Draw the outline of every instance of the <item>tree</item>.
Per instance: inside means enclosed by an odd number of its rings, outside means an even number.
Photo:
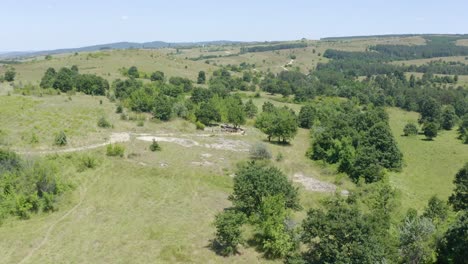
[[[172,113],[173,102],[169,97],[162,95],[156,97],[153,110],[153,116],[161,120],[166,121],[170,120]]]
[[[203,71],[199,71],[197,80],[197,84],[205,84],[206,82],[206,73]]]
[[[108,81],[101,77],[93,74],[81,74],[76,77],[75,85],[77,90],[77,91],[82,92],[86,94],[93,95],[105,95],[107,90],[109,89],[109,85]]]
[[[128,69],[127,73],[129,77],[134,78],[139,78],[139,74],[140,75],[137,67],[136,66],[132,66]]]
[[[198,121],[199,121],[205,125],[210,125],[212,121],[218,122],[221,121],[221,115],[219,111],[214,105],[211,101],[209,102],[203,102],[197,110],[196,109],[195,115]]]
[[[312,209],[308,211],[306,219],[302,223],[302,231],[301,241],[305,244],[307,252],[303,255],[306,263],[348,263],[352,264],[365,263],[383,263],[386,258],[385,246],[378,237],[379,233],[375,231],[376,226],[360,211],[356,204],[348,204],[338,197],[326,202],[326,211],[319,209]]]
[[[13,82],[15,78],[16,74],[16,72],[14,68],[10,68],[7,70],[6,71],[4,75],[4,80],[8,82]]]
[[[150,79],[152,81],[159,81],[164,82],[165,76],[164,78],[164,73],[160,71],[156,71],[151,74]]]
[[[446,220],[448,213],[448,207],[446,202],[441,200],[435,195],[429,199],[427,207],[426,207],[422,216],[429,219],[435,224],[441,223],[442,222]]]
[[[202,102],[207,102],[213,97],[213,93],[209,90],[204,88],[199,87],[195,87],[192,91],[192,94],[191,99],[194,103],[198,104]]]
[[[452,194],[449,198],[449,203],[455,211],[459,211],[468,210],[468,161],[458,172],[455,176],[454,182],[455,188]]]
[[[249,99],[249,101],[247,101],[245,105],[244,110],[248,118],[253,118],[257,114],[258,110],[257,106],[253,103],[252,99]]]
[[[49,67],[46,71],[44,75],[41,80],[40,85],[41,88],[52,88],[56,78],[57,73],[56,72],[54,68]]]
[[[187,78],[177,77],[172,77],[169,79],[169,83],[182,88],[183,92],[189,92],[193,89],[193,85],[191,80]]]
[[[237,246],[243,242],[242,237],[242,233],[241,226],[247,221],[246,216],[242,213],[235,210],[226,210],[216,215],[214,224],[216,228],[216,235],[215,242],[217,242],[220,248],[220,253],[225,256],[233,254],[238,253]]]
[[[423,129],[424,134],[428,140],[432,140],[433,138],[437,137],[438,131],[438,125],[435,123],[432,122],[424,124]]]
[[[234,207],[243,212],[249,217],[254,214],[260,211],[262,200],[266,197],[278,195],[282,195],[285,200],[285,208],[298,209],[300,208],[299,204],[298,191],[281,171],[274,167],[261,165],[253,161],[240,166],[234,178],[234,186],[233,194],[229,195],[229,200],[233,202]]]
[[[443,129],[447,130],[451,130],[455,124],[457,116],[456,115],[454,107],[451,105],[449,105],[445,107],[442,113],[441,121],[441,125]]]
[[[53,84],[53,88],[60,90],[61,92],[65,92],[69,91],[73,89],[75,83],[74,82],[75,73],[68,68],[62,67],[58,72],[55,79]]]
[[[235,127],[239,127],[241,125],[245,124],[246,121],[245,118],[244,106],[242,105],[242,101],[239,103],[234,100],[235,101],[231,101],[228,103],[227,112],[228,110],[227,115],[228,122],[232,123]]]
[[[266,112],[262,112],[256,119],[255,126],[260,129],[263,133],[267,134],[269,142],[273,138],[278,138],[278,141],[286,142],[293,138],[297,133],[297,119],[294,113],[290,109],[286,108],[274,108],[270,111]]]
[[[435,228],[432,222],[428,218],[420,217],[406,217],[400,229],[400,248],[402,257],[404,263],[431,263],[432,261],[433,250],[431,237],[435,231]]]
[[[404,128],[403,131],[405,136],[410,136],[417,135],[418,133],[418,129],[416,125],[417,124],[411,123],[407,123]]]
[[[463,143],[468,144],[468,113],[462,117],[462,122],[461,120],[460,126],[458,130],[459,134],[459,138],[462,139]]]
[[[438,245],[437,252],[438,259],[437,263],[446,264],[467,264],[468,262],[468,220],[468,211],[464,210],[458,216],[455,222],[450,226]]]
[[[288,212],[285,203],[285,198],[281,195],[272,196],[264,197],[260,205],[260,209],[258,223],[259,228],[261,232],[261,240],[262,248],[268,258],[273,258],[284,257],[294,249],[294,243],[290,232],[288,231],[285,223],[288,217]]]
[[[390,169],[397,169],[401,168],[402,164],[402,154],[398,148],[398,147],[391,131],[387,123],[379,122],[372,126],[369,130],[365,135],[362,141],[361,146],[373,147],[376,152],[376,157],[379,164],[384,167]]]
[[[312,126],[316,116],[316,112],[315,108],[311,105],[305,105],[301,107],[298,118],[298,122],[300,127],[303,128],[310,129]]]
[[[440,104],[433,98],[431,97],[427,97],[422,100],[421,108],[420,106],[420,111],[421,117],[419,121],[420,123],[433,122],[438,122],[440,118],[441,110]]]

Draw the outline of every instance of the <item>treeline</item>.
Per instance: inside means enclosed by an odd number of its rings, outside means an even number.
[[[306,217],[299,223],[292,220],[291,214],[302,209],[297,191],[284,173],[267,162],[249,162],[240,165],[235,173],[233,190],[229,198],[233,206],[217,214],[214,223],[216,230],[215,238],[211,244],[214,251],[224,256],[241,254],[239,245],[249,246],[253,245],[268,259],[282,259],[287,263],[357,263],[361,264],[382,263],[463,263],[468,259],[466,234],[468,225],[468,200],[466,194],[468,171],[468,162],[455,176],[455,188],[447,203],[435,196],[430,198],[424,210],[420,213],[414,209],[409,209],[402,218],[396,216],[399,205],[397,192],[387,181],[359,186],[348,197],[334,196],[323,200],[321,207],[315,206],[308,210]],[[449,205],[453,208],[455,219],[449,218],[450,210]]]
[[[335,50],[330,49],[325,51],[324,56],[333,60],[328,63],[319,63],[317,66],[317,70],[328,70],[344,72],[346,75],[353,76],[368,76],[380,74],[387,74],[395,72],[393,71],[416,72],[437,74],[468,75],[468,65],[460,62],[450,62],[436,61],[417,66],[415,65],[404,66],[406,65],[396,65],[387,63],[396,59],[380,53],[374,52],[355,52]]]
[[[255,52],[261,52],[279,50],[288,49],[303,48],[307,47],[307,43],[284,43],[286,44],[266,45],[262,46],[246,47],[241,47],[240,52],[240,53]]]
[[[174,117],[178,117],[186,119],[196,123],[198,128],[202,129],[207,125],[218,122],[228,122],[237,127],[244,124],[247,118],[251,118],[255,116],[257,112],[256,106],[250,101],[244,104],[240,96],[230,93],[237,90],[248,88],[250,83],[239,77],[232,77],[229,71],[224,68],[214,72],[208,83],[208,88],[195,87],[190,79],[179,77],[171,77],[167,83],[162,72],[158,74],[159,78],[154,78],[152,83],[145,83],[134,78],[122,80],[115,80],[112,85],[112,90],[116,99],[120,100],[122,105],[134,111],[152,113],[154,117],[164,121],[169,120]],[[204,83],[206,76],[205,72],[200,72],[198,77],[199,83]]]
[[[389,59],[396,60],[424,59],[437,57],[460,56],[468,56],[468,47],[464,46],[458,46],[452,43],[448,42],[433,42],[429,41],[426,45],[381,45],[371,46],[369,49],[373,51],[376,51],[385,56]]]
[[[57,71],[53,68],[48,68],[44,74],[42,78],[40,83],[40,87],[45,89],[50,88],[56,89],[62,92],[67,92],[75,89],[76,91],[91,95],[106,95],[106,93],[109,89],[109,84],[107,80],[99,76],[92,74],[80,74],[77,66],[72,66],[71,68],[63,67]]]

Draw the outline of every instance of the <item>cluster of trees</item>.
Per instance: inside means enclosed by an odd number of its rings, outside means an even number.
[[[233,206],[216,215],[215,222],[216,230],[216,237],[213,244],[213,248],[219,253],[223,255],[229,255],[238,253],[238,246],[244,242],[242,227],[244,225],[249,225],[253,227],[256,232],[255,239],[259,246],[266,256],[271,258],[280,257],[284,257],[296,248],[295,238],[292,228],[287,225],[287,221],[291,210],[300,210],[298,191],[281,171],[274,167],[262,163],[250,162],[239,166],[234,181],[233,193],[229,196],[229,200],[232,201]]]
[[[50,211],[54,210],[54,203],[57,196],[64,192],[67,187],[63,182],[52,161],[46,160],[37,160],[32,162],[28,162],[22,159],[15,153],[4,149],[0,149],[0,221],[4,218],[10,215],[15,215],[23,219],[28,219],[31,213],[42,211]]]
[[[421,59],[438,57],[459,56],[464,56],[468,55],[468,47],[464,46],[456,46],[453,42],[445,41],[442,42],[438,41],[431,41],[424,45],[381,45],[371,46],[369,50],[376,51],[385,56],[394,60],[402,60]]]
[[[194,87],[192,81],[186,78],[176,77],[170,77],[168,84],[163,77],[151,83],[145,83],[134,78],[122,80],[118,79],[112,85],[115,97],[120,100],[123,105],[134,111],[152,113],[154,117],[166,121],[175,116],[183,118],[204,125],[209,125],[215,122],[228,122],[237,127],[244,124],[247,118],[253,118],[256,114],[258,110],[251,100],[244,104],[239,95],[229,93],[237,88],[228,70],[223,69],[215,72],[213,78],[210,79],[208,88]],[[199,80],[203,80],[207,77],[203,72],[199,72]],[[158,76],[164,76],[164,73],[159,73]]]
[[[11,67],[8,67],[3,76],[0,76],[0,80],[2,81],[13,82],[16,76],[16,72],[15,68]]]
[[[41,88],[52,88],[65,92],[70,91],[76,88],[76,91],[91,95],[105,95],[109,89],[109,84],[107,80],[99,76],[92,74],[80,74],[77,66],[73,66],[70,68],[64,67],[57,71],[53,68],[48,68],[44,74],[41,80],[40,85]]]
[[[300,42],[302,43],[291,43],[283,44],[267,45],[261,46],[245,47],[241,47],[240,51],[241,53],[254,52],[261,52],[278,50],[287,49],[303,48],[307,47],[307,43]]]
[[[294,111],[285,106],[281,108],[275,106],[269,102],[265,102],[262,108],[262,113],[257,116],[255,123],[255,127],[259,128],[263,132],[267,135],[269,142],[273,138],[277,138],[279,142],[287,143],[290,139],[294,138],[297,133],[297,117]]]
[[[431,197],[421,214],[410,208],[400,221],[395,215],[399,205],[397,191],[386,181],[360,186],[346,198],[337,195],[323,200],[321,206],[310,209],[301,224],[290,220],[291,212],[301,210],[297,192],[282,172],[266,163],[251,162],[241,165],[236,173],[233,192],[229,197],[233,206],[216,215],[215,220],[216,234],[212,249],[223,255],[239,254],[240,245],[246,246],[246,235],[243,226],[248,225],[254,232],[249,244],[254,243],[264,254],[268,258],[282,258],[287,263],[460,263],[466,263],[468,242],[466,234],[468,230],[468,197],[466,193],[468,186],[468,162],[457,174],[454,182],[456,187],[448,202],[441,200],[435,196]],[[449,216],[450,210],[449,204],[456,214],[453,222]]]
[[[383,108],[367,106],[361,108],[349,101],[345,102],[323,101],[316,104],[310,104],[302,107],[299,116],[300,125],[305,128],[312,128],[312,143],[308,155],[311,159],[324,161],[331,164],[338,164],[338,171],[346,173],[356,182],[362,178],[368,183],[382,180],[385,170],[399,170],[402,165],[402,155],[390,130],[388,123],[388,116]]]

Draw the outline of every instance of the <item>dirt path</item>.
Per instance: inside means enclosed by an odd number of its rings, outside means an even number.
[[[335,193],[337,190],[337,186],[333,184],[326,182],[321,181],[311,177],[306,176],[302,172],[298,172],[293,175],[293,180],[294,182],[302,184],[306,190],[316,192],[320,192]],[[350,193],[346,190],[341,190],[340,194],[344,195],[348,195]]]
[[[102,143],[85,146],[72,148],[56,149],[52,150],[34,151],[19,151],[16,153],[20,154],[24,154],[28,155],[33,154],[40,154],[45,155],[43,154],[65,153],[76,152],[88,150],[106,146],[106,145],[121,142],[125,142],[130,141],[130,134],[125,132],[121,132],[123,133],[112,133],[109,141]]]
[[[85,187],[80,190],[80,200],[74,207],[69,210],[61,217],[51,224],[47,230],[41,242],[31,249],[25,257],[19,262],[17,263],[21,264],[26,263],[34,254],[36,252],[41,248],[47,243],[50,236],[56,225],[60,223],[62,221],[77,209],[82,203],[85,197],[87,192],[87,188]]]
[[[243,152],[249,151],[250,145],[240,140],[234,140],[221,138],[217,138],[217,141],[213,143],[200,143],[194,140],[190,139],[175,137],[150,136],[149,136],[140,136],[135,139],[145,141],[151,142],[153,139],[160,142],[169,142],[174,143],[180,145],[184,147],[193,147],[197,146],[212,149],[226,150],[230,151]]]

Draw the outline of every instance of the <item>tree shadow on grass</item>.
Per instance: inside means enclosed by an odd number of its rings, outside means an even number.
[[[269,141],[268,139],[264,139],[263,141],[262,139],[262,142],[274,145],[281,146],[291,146],[293,145],[289,142],[277,141]]]
[[[420,140],[425,141],[427,141],[430,142],[435,140],[432,138],[424,138]]]

